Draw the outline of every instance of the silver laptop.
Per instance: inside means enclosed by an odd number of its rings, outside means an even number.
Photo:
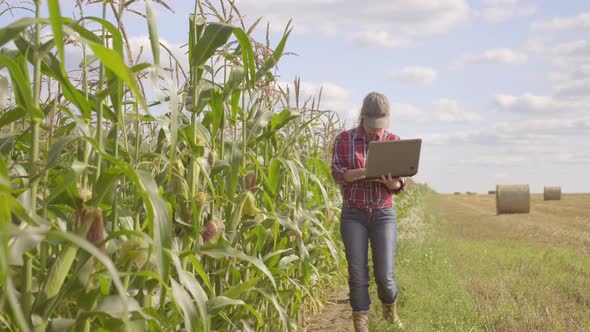
[[[419,164],[421,145],[422,139],[405,139],[407,140],[387,141],[377,141],[369,143],[368,154],[366,164],[366,178],[379,178],[384,175],[385,176],[390,173],[392,177],[402,176],[407,177],[417,174]]]

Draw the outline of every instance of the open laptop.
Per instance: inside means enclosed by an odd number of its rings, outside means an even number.
[[[407,140],[387,141],[377,141],[369,143],[368,154],[365,166],[366,168],[366,178],[379,178],[384,175],[385,177],[389,172],[392,177],[402,176],[407,177],[417,174],[419,164],[421,145],[422,139],[405,139]]]

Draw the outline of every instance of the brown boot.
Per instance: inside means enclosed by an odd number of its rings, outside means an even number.
[[[397,310],[396,303],[391,304],[387,304],[383,303],[383,319],[389,322],[395,323],[399,329],[403,329],[403,324],[400,319],[397,313]]]
[[[370,311],[353,311],[353,320],[354,324],[355,332],[368,332],[369,312]]]

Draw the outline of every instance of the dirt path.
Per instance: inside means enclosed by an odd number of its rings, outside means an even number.
[[[352,312],[349,303],[349,292],[345,276],[339,286],[329,297],[328,302],[322,312],[318,315],[311,318],[305,330],[311,332],[354,332],[352,320]],[[424,212],[422,208],[416,207],[410,211],[406,217],[398,222],[398,240],[403,241],[419,241],[428,232],[424,223]],[[371,285],[370,292],[372,292],[373,301],[371,319],[373,324],[371,327],[372,331],[384,332],[383,327],[384,321],[381,320],[380,306],[376,298],[374,281],[371,279]],[[392,330],[388,326],[387,331]]]
[[[348,299],[348,286],[341,286],[328,297],[328,302],[320,315],[313,317],[307,326],[304,331],[313,332],[324,332],[328,331],[332,332],[353,332],[352,317]]]

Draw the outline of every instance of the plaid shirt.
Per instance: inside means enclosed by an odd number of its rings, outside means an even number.
[[[366,138],[364,128],[361,126],[340,133],[336,138],[334,145],[332,164],[332,175],[336,182],[340,184],[341,190],[343,197],[343,207],[361,208],[369,210],[393,207],[393,196],[404,190],[406,185],[406,180],[401,177],[401,187],[397,190],[389,190],[385,184],[372,180],[359,180],[352,182],[345,182],[344,177],[344,172],[350,169],[365,168],[366,158],[370,141]],[[376,140],[380,141],[389,140],[399,140],[398,136],[385,130]]]

